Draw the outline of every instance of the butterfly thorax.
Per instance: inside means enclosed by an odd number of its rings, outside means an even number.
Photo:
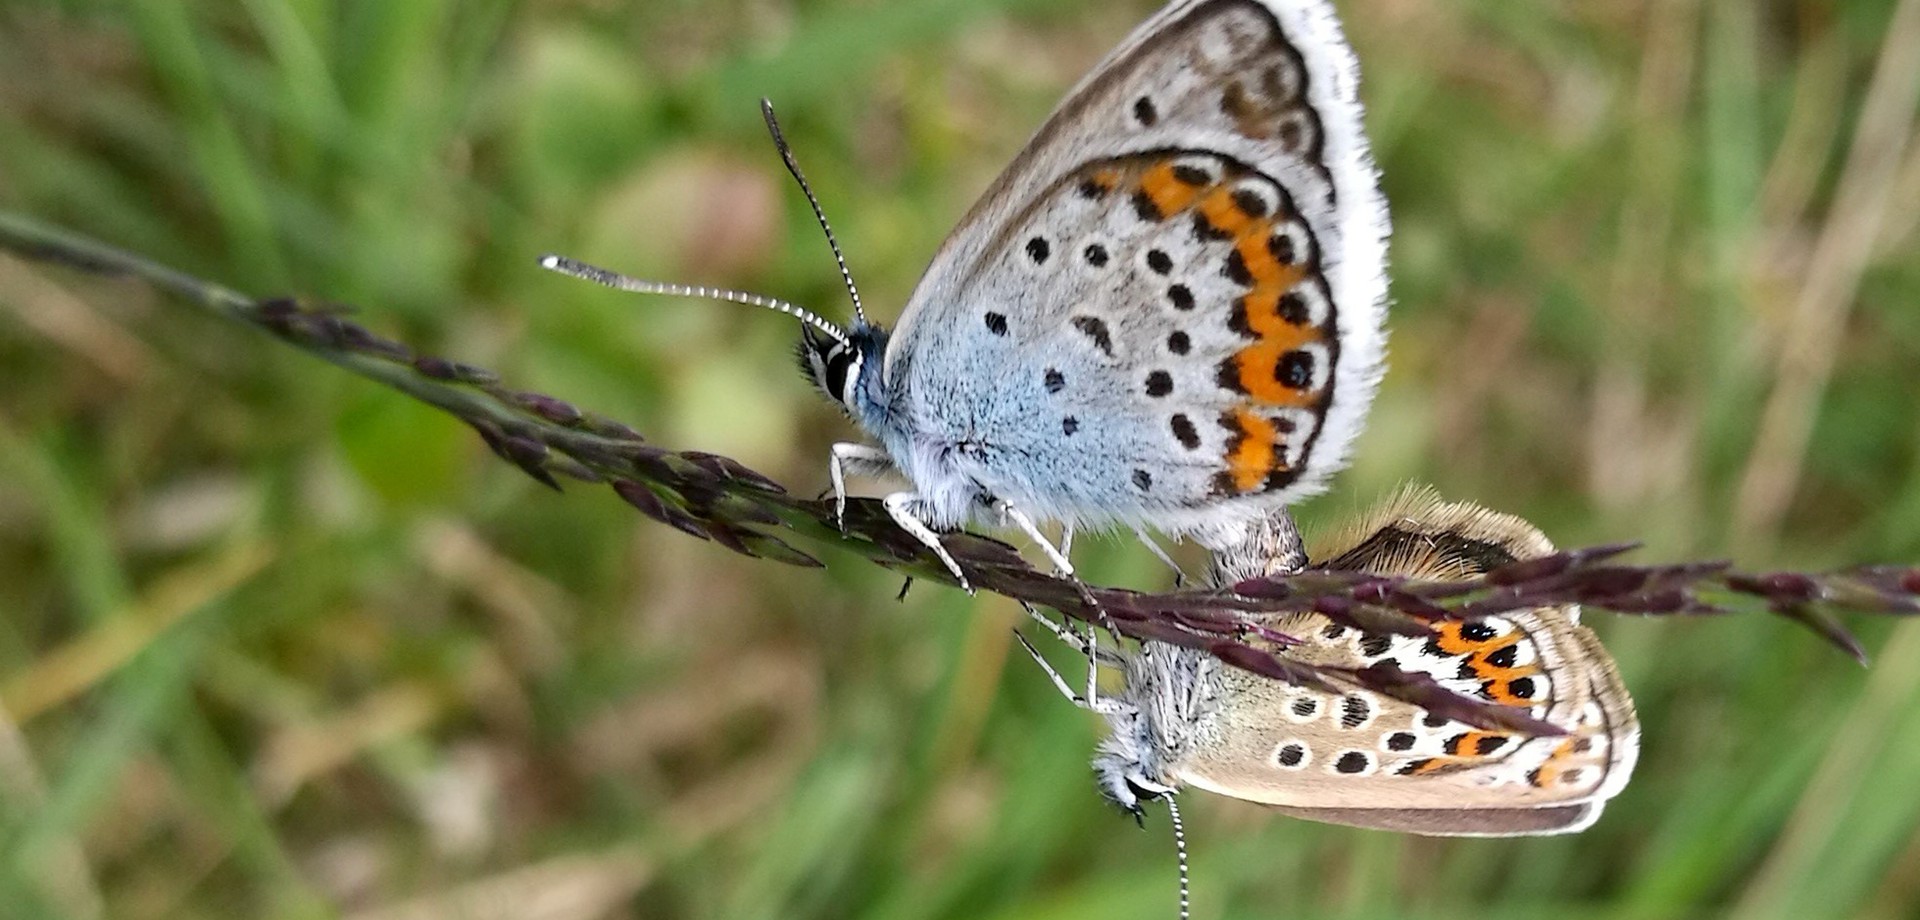
[[[1113,732],[1100,747],[1093,765],[1102,791],[1117,804],[1130,809],[1137,807],[1135,787],[1141,777],[1168,790],[1181,785],[1180,770],[1193,747],[1212,738],[1219,729],[1216,717],[1223,694],[1246,675],[1223,671],[1218,658],[1200,651],[1158,642],[1147,642],[1125,662],[1124,683],[1114,710],[1107,713]],[[1300,536],[1290,515],[1283,510],[1272,513],[1248,529],[1243,540],[1217,549],[1207,583],[1218,588],[1252,577],[1296,572],[1306,564]]]

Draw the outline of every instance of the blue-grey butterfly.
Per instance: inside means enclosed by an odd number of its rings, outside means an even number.
[[[1382,371],[1387,214],[1363,128],[1355,59],[1326,0],[1176,0],[1137,29],[1075,88],[941,246],[891,333],[857,313],[849,329],[772,298],[628,279],[554,256],[544,265],[630,290],[716,296],[779,309],[803,319],[802,360],[816,382],[878,445],[836,444],[830,473],[843,508],[845,472],[902,474],[912,486],[883,500],[894,520],[934,550],[964,586],[967,580],[936,534],[983,516],[1019,526],[1066,573],[1073,566],[1036,526],[1054,520],[1068,529],[1118,526],[1192,536],[1211,546],[1233,545],[1268,512],[1316,491],[1346,460]]]

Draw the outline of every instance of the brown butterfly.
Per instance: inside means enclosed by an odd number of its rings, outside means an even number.
[[[1347,629],[1313,613],[1280,615],[1263,624],[1303,642],[1274,650],[1280,657],[1314,665],[1359,669],[1384,661],[1429,676],[1454,692],[1516,709],[1565,731],[1560,736],[1481,730],[1354,686],[1329,694],[1229,667],[1202,651],[1150,641],[1132,652],[1095,648],[1090,639],[1054,628],[1097,662],[1123,671],[1119,693],[1097,697],[1090,677],[1085,695],[1074,694],[1050,667],[1054,680],[1076,703],[1105,715],[1113,730],[1093,762],[1103,793],[1126,810],[1190,786],[1261,804],[1297,817],[1344,825],[1431,835],[1505,836],[1567,833],[1589,826],[1625,784],[1638,754],[1638,727],[1631,701],[1609,656],[1572,607],[1540,607],[1472,621],[1443,621],[1419,638]],[[1536,528],[1521,519],[1463,503],[1445,503],[1426,489],[1410,489],[1383,504],[1330,548],[1313,554],[1318,568],[1438,580],[1466,579],[1506,563],[1550,554],[1554,548]],[[1241,544],[1216,554],[1209,581],[1216,586],[1303,569],[1307,556],[1290,519],[1279,512]]]

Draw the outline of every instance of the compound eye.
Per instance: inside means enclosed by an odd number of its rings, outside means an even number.
[[[1156,783],[1130,776],[1125,781],[1130,792],[1141,802],[1151,801],[1160,798],[1170,790]]]
[[[829,395],[838,398],[842,396],[850,358],[841,348],[836,346],[817,353],[817,358],[819,382]]]

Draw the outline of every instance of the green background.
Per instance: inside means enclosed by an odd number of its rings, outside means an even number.
[[[1144,833],[1101,803],[1085,765],[1101,726],[1065,704],[1011,643],[1011,605],[926,585],[896,605],[897,582],[847,556],[825,573],[753,562],[644,520],[599,488],[552,495],[494,459],[456,422],[147,290],[0,258],[0,915],[12,916],[471,918],[1116,918],[1172,915],[1172,843],[1157,813]],[[244,289],[339,300],[376,328],[630,422],[662,445],[725,452],[807,493],[825,486],[825,447],[852,432],[794,371],[791,322],[743,307],[619,296],[537,270],[535,256],[555,249],[649,276],[754,288],[844,315],[836,272],[763,134],[755,102],[773,96],[878,317],[892,317],[944,233],[1075,79],[1152,8],[1140,0],[730,0],[7,2],[0,5],[0,203]],[[1920,558],[1920,265],[1919,0],[1344,0],[1395,222],[1392,367],[1353,469],[1302,513],[1312,529],[1336,524],[1410,479],[1535,520],[1564,546],[1640,538],[1646,560],[1731,556],[1752,569]],[[1908,917],[1920,909],[1920,629],[1858,623],[1877,665],[1862,671],[1802,631],[1761,616],[1676,622],[1595,617],[1645,720],[1640,772],[1595,828],[1570,839],[1445,842],[1315,826],[1200,794],[1186,797],[1198,917]],[[1086,542],[1081,563],[1095,580],[1153,585],[1164,573],[1128,542]]]

